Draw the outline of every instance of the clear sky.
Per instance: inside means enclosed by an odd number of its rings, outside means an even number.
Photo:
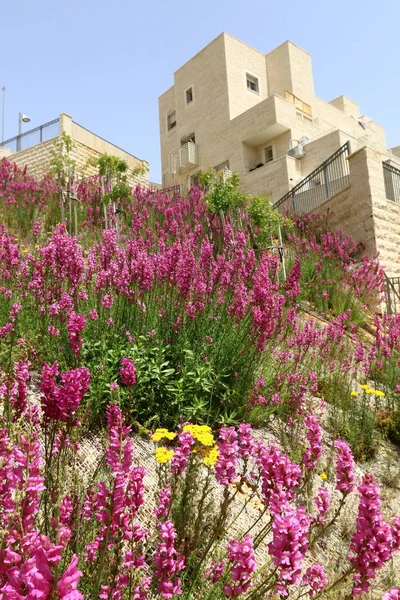
[[[288,38],[312,54],[316,94],[328,101],[342,94],[349,96],[360,104],[361,111],[386,128],[388,146],[400,145],[399,103],[400,99],[400,0],[251,0],[163,0],[67,0],[0,0],[0,87],[7,86],[5,139],[17,135],[19,110],[30,116],[31,122],[24,128],[32,128],[55,118],[62,112],[67,112],[80,124],[135,155],[150,162],[150,179],[160,182],[160,159],[157,97],[173,84],[173,72],[220,33],[226,31],[266,54]]]

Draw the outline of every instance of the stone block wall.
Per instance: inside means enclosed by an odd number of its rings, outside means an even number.
[[[116,156],[126,161],[129,169],[128,178],[129,185],[134,186],[139,184],[145,187],[149,187],[148,163],[139,159],[97,136],[74,122],[69,115],[62,113],[60,117],[60,133],[65,132],[72,138],[73,144],[71,156],[76,162],[77,172],[80,176],[88,176],[96,174],[96,169],[87,165],[89,159],[98,158],[105,153]],[[48,173],[52,156],[51,151],[57,138],[53,138],[24,150],[6,155],[8,159],[21,167],[27,165],[29,173],[38,178]],[[148,170],[143,174],[134,176],[130,172],[144,164]]]

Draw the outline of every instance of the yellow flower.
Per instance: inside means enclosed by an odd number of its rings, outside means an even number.
[[[377,392],[373,389],[369,388],[365,390],[365,393],[369,395],[375,395],[375,392]]]
[[[14,242],[15,240],[16,242],[20,240],[18,238],[14,238]]]
[[[35,245],[35,249],[39,249],[41,247],[39,245]]]
[[[164,464],[169,462],[172,458],[174,454],[174,450],[169,450],[165,447],[160,447],[156,449],[156,451],[155,455],[156,461],[160,464]]]
[[[158,428],[151,437],[153,441],[157,442],[164,438],[170,440],[174,440],[177,435],[176,433],[168,431],[166,428]]]
[[[321,473],[320,476],[321,479],[325,481],[328,478],[326,473]]]
[[[28,250],[26,249],[24,249],[20,252],[23,253],[28,253]]]
[[[215,441],[210,427],[206,425],[194,425],[190,424],[183,427],[183,431],[188,431],[192,435],[195,440],[200,442],[202,445],[212,447],[215,443]]]
[[[385,393],[383,391],[379,390],[375,390],[375,395],[379,397],[385,397]]]
[[[360,385],[360,389],[365,390],[371,389],[370,388],[368,385],[364,384],[362,385]]]
[[[358,397],[358,393],[354,391],[353,390],[350,394],[351,397]]]
[[[203,461],[204,464],[208,466],[214,466],[217,461],[219,454],[218,448],[215,444],[214,446],[205,450],[205,457]]]

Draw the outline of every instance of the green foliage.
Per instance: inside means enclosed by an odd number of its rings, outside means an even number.
[[[271,204],[269,196],[258,196],[252,195],[248,204],[248,212],[253,226],[253,230],[257,246],[262,249],[271,245],[271,239],[276,236],[279,227],[289,230],[293,227],[292,221],[279,213]]]
[[[50,161],[50,172],[63,188],[65,187],[69,179],[74,176],[76,169],[76,161],[70,156],[73,148],[73,142],[71,137],[63,131],[54,143],[52,148],[49,150],[52,157]]]
[[[199,184],[205,193],[205,199],[208,205],[210,211],[218,214],[222,212],[226,214],[229,210],[237,208],[243,205],[245,196],[239,189],[240,181],[240,177],[237,173],[229,174],[222,172],[216,172],[212,168],[198,173]]]
[[[84,344],[84,359],[92,373],[91,396],[91,411],[94,420],[101,419],[107,404],[111,399],[110,383],[119,381],[119,369],[121,358],[126,357],[135,360],[137,380],[133,390],[120,385],[119,394],[120,403],[129,420],[141,422],[146,427],[153,427],[159,424],[174,425],[181,419],[202,423],[219,421],[225,424],[238,423],[234,416],[239,412],[234,403],[240,403],[240,397],[232,388],[232,374],[230,369],[224,369],[210,361],[201,359],[194,351],[188,348],[181,350],[162,342],[155,342],[145,336],[138,336],[134,344],[129,345],[116,335],[112,334],[99,340]]]

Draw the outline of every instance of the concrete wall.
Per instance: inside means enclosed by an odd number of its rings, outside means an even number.
[[[266,195],[270,196],[272,204],[281,198],[291,188],[290,180],[295,179],[299,175],[297,160],[288,156],[284,156],[278,159],[244,175],[241,180],[241,189],[245,192],[262,196]]]
[[[89,159],[98,158],[105,153],[116,156],[126,161],[130,172],[144,164],[148,168],[148,161],[142,161],[73,122],[69,115],[61,113],[59,126],[60,133],[64,132],[71,136],[73,143],[71,156],[76,162],[78,174],[88,176],[96,174],[96,169],[87,165]],[[52,157],[51,150],[57,138],[53,138],[22,151],[12,154],[7,158],[21,167],[28,166],[28,172],[36,177],[41,177],[49,171],[50,163]],[[149,184],[148,171],[141,175],[128,174],[128,181],[131,186],[139,184],[147,188]]]
[[[232,120],[235,117],[254,106],[269,96],[268,89],[266,65],[264,54],[254,49],[231,36],[225,34],[225,50],[227,77],[229,105],[229,115]],[[247,88],[246,74],[248,73],[257,78],[259,85],[259,93],[255,92]]]
[[[350,176],[350,186],[322,204],[316,211],[324,215],[330,228],[337,230],[341,229],[357,242],[361,242],[365,245],[367,253],[372,256],[377,255],[388,276],[400,276],[400,205],[386,198],[382,162],[385,156],[373,149],[365,147],[353,153],[349,158]]]

